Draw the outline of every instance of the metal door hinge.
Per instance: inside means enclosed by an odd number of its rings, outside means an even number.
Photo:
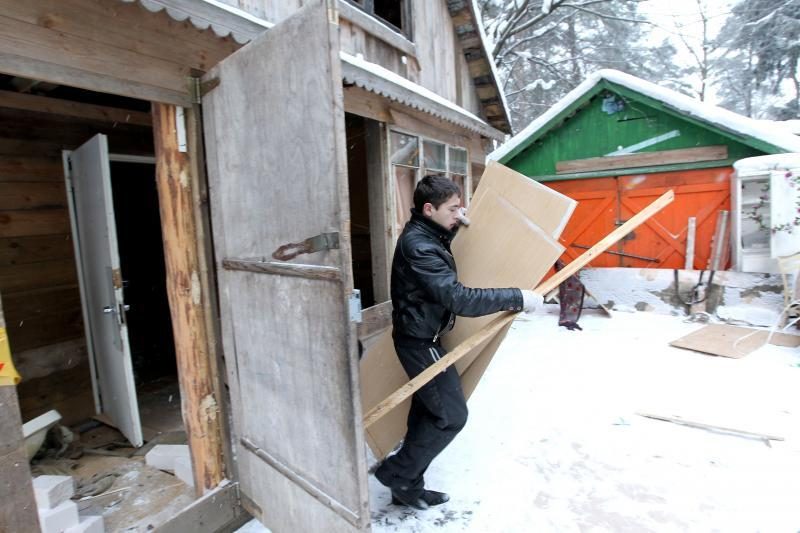
[[[349,298],[349,319],[351,322],[362,323],[362,314],[361,295],[359,289],[354,289]]]
[[[282,261],[287,261],[293,259],[299,255],[334,249],[339,249],[339,232],[332,232],[330,233],[324,233],[304,240],[298,243],[289,243],[282,245],[272,253],[272,258]]]
[[[201,81],[201,79],[197,77],[189,77],[189,92],[192,103],[198,104],[202,103],[202,97],[209,93],[218,86],[219,86],[220,82],[219,78],[213,78],[206,81]]]

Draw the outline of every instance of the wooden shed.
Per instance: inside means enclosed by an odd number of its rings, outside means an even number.
[[[55,407],[70,425],[100,412],[136,446],[148,439],[144,401],[155,396],[144,384],[150,377],[167,377],[179,392],[198,494],[214,491],[172,526],[175,531],[197,530],[199,515],[208,531],[225,525],[240,504],[274,531],[361,531],[369,529],[365,452],[359,395],[357,338],[388,320],[374,304],[387,300],[392,249],[408,213],[410,193],[423,174],[438,171],[463,185],[467,199],[491,145],[510,132],[505,103],[486,49],[474,2],[402,0],[389,3],[354,0],[0,0],[0,285],[12,356],[24,379],[17,388],[23,421]],[[0,518],[23,507],[12,497],[0,503]]]
[[[549,110],[489,156],[498,161],[579,201],[576,211],[562,236],[562,242],[567,248],[564,259],[569,262],[669,188],[675,190],[675,201],[611,250],[590,264],[596,267],[682,268],[686,266],[687,237],[690,217],[696,220],[694,259],[687,268],[706,269],[719,211],[731,209],[731,180],[734,161],[750,156],[800,151],[800,138],[720,108],[709,105],[627,74],[605,69],[589,78]]]

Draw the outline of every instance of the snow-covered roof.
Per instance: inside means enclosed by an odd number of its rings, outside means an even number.
[[[760,140],[788,152],[800,152],[800,138],[780,129],[763,125],[757,121],[722,108],[703,102],[620,71],[606,69],[596,72],[520,132],[487,156],[488,160],[500,160],[525,143],[574,103],[579,100],[603,80],[616,84],[661,102],[686,115],[723,129]]]
[[[756,172],[774,170],[795,170],[800,169],[800,153],[788,153],[784,154],[776,154],[746,158],[738,161],[733,165],[737,172],[742,173]]]
[[[170,17],[177,21],[189,20],[196,29],[205,30],[210,28],[220,37],[230,36],[238,43],[245,44],[267,29],[275,25],[245,11],[216,0],[119,0],[126,3],[138,3],[148,10],[155,13],[165,10]]]
[[[496,66],[494,58],[491,53],[488,44],[488,40],[483,23],[481,19],[481,12],[478,6],[477,0],[472,0],[472,8],[475,15],[475,23],[479,32],[480,39],[482,48],[491,70],[492,76],[497,89],[497,93],[503,110],[511,127],[510,119],[511,115],[509,109],[510,109],[504,92]],[[509,132],[513,133],[513,131],[509,129]]]
[[[422,111],[469,130],[491,138],[502,140],[505,135],[485,122],[479,117],[428,89],[409,80],[379,65],[340,51],[342,63],[342,76],[345,82],[354,84],[369,91],[418,110]]]

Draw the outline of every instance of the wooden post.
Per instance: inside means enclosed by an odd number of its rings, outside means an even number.
[[[685,270],[694,270],[695,239],[696,231],[696,217],[689,217],[688,220],[686,245],[685,264]]]
[[[215,488],[224,477],[223,455],[222,420],[218,390],[216,386],[217,368],[209,341],[206,302],[209,297],[201,280],[202,259],[198,247],[198,236],[203,227],[196,217],[192,175],[194,167],[188,153],[179,151],[177,108],[171,105],[153,103],[152,111],[157,165],[156,175],[162,227],[168,291],[182,401],[182,412],[191,452],[196,492],[201,496],[205,490]]]
[[[39,524],[28,459],[25,450],[16,386],[5,380],[0,384],[0,481],[0,531],[39,531]],[[9,354],[8,340],[5,330],[5,324],[1,303],[0,306],[0,350],[6,350],[6,355]]]
[[[364,427],[367,428],[406,399],[441,372],[500,331],[514,320],[517,313],[503,313],[483,328],[466,339],[454,349],[396,391],[365,414],[363,418]],[[534,289],[538,294],[545,295],[556,288],[592,260],[674,200],[674,192],[671,189],[609,234],[587,251]]]

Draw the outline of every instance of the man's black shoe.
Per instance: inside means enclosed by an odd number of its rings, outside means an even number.
[[[428,507],[439,505],[447,502],[450,498],[448,494],[431,490],[424,490],[421,496],[413,499],[421,500]],[[420,508],[405,501],[408,500],[408,493],[401,494],[399,498],[397,493],[402,493],[405,491],[392,491],[392,503],[396,505],[406,505],[418,508]]]
[[[424,490],[421,494],[419,491],[407,491],[396,489],[391,490],[392,498],[392,504],[397,505],[401,505],[411,507],[418,510],[426,510],[429,506],[427,502],[423,499],[424,495]]]

